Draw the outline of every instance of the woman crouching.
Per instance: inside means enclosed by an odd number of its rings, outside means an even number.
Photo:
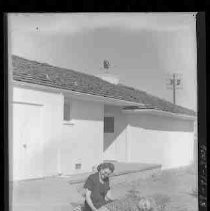
[[[96,211],[104,205],[110,201],[112,201],[109,183],[109,177],[114,170],[114,165],[111,163],[101,163],[97,168],[98,172],[93,174],[88,177],[84,186],[85,190],[85,198],[84,211]]]

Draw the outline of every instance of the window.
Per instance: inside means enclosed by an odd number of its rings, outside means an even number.
[[[114,117],[104,117],[104,133],[114,133]]]
[[[64,104],[63,117],[64,121],[70,121],[71,118],[70,109],[71,111],[70,107],[71,107],[70,103],[70,99],[66,97],[64,97]]]

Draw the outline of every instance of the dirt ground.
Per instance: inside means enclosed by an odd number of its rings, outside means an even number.
[[[196,173],[192,167],[188,167],[174,170],[165,170],[146,178],[142,178],[139,172],[139,176],[132,177],[132,175],[128,174],[122,178],[115,177],[111,183],[112,193],[115,198],[119,199],[124,198],[127,194],[132,194],[136,192],[142,196],[155,198],[167,205],[165,211],[198,211],[198,203],[197,196],[195,192],[196,184],[197,180]],[[11,210],[16,211],[33,211],[37,210],[42,211],[71,211],[74,206],[83,202],[83,198],[80,191],[83,184],[73,185],[69,184],[68,178],[50,178],[42,180],[19,182],[11,185],[12,195]]]
[[[118,198],[123,198],[127,194],[134,192],[140,193],[140,196],[151,197],[157,199],[161,203],[166,205],[165,211],[198,211],[198,201],[196,191],[196,185],[197,179],[195,171],[192,167],[187,167],[189,168],[185,168],[173,170],[165,170],[158,174],[145,179],[141,179],[133,181],[129,183],[118,183],[117,185],[113,185],[112,189],[114,195]]]

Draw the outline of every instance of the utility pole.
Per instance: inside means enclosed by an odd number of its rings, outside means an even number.
[[[168,80],[169,82],[167,84],[167,88],[169,89],[173,89],[173,103],[176,104],[176,91],[177,89],[181,89],[183,88],[182,81],[181,76],[182,78],[181,74],[173,73],[170,77],[169,75],[169,80]]]
[[[173,103],[176,104],[176,87],[175,78],[175,74],[173,74],[172,85],[173,83]]]

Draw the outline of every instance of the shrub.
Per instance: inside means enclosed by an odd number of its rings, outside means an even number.
[[[130,191],[130,193],[124,198],[120,200],[117,200],[113,202],[109,203],[105,206],[109,211],[164,211],[162,210],[158,210],[155,201],[150,197],[143,197],[139,196],[139,192],[135,191]],[[104,209],[100,210],[101,211]]]

